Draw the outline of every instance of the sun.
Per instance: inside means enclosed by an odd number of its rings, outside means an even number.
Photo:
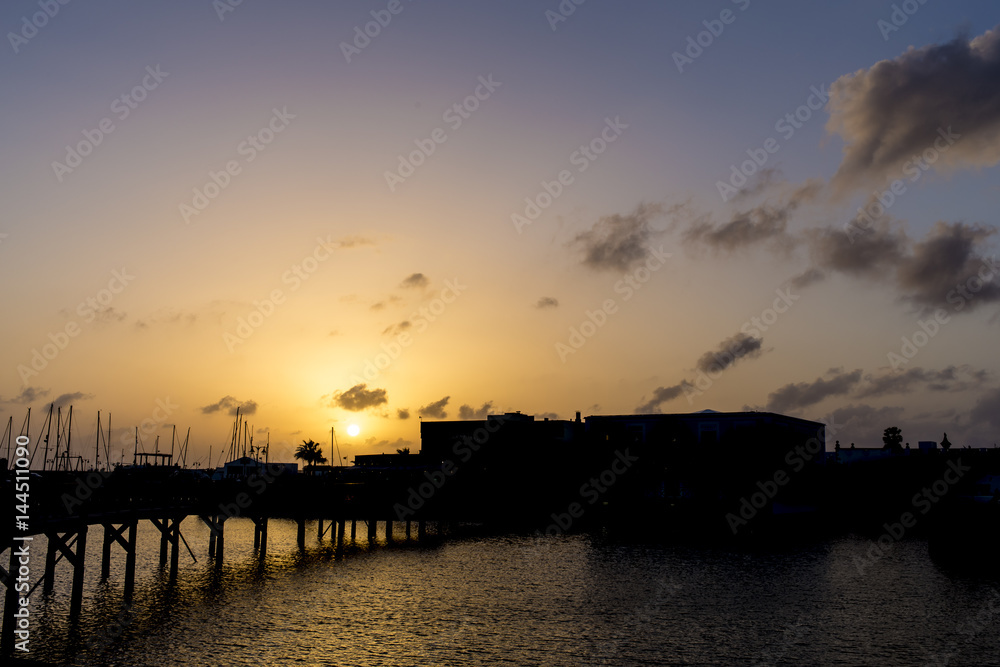
[[[360,427],[356,424],[350,424],[347,428],[347,434],[353,437],[356,436],[360,433]]]

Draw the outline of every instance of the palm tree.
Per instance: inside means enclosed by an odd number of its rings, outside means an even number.
[[[402,455],[406,455],[410,454],[410,452],[409,447],[405,447],[401,449],[397,449],[397,454]]]
[[[316,464],[326,463],[327,459],[323,454],[319,444],[311,440],[304,440],[303,444],[299,445],[294,455],[295,458],[303,460],[307,471],[311,471]]]

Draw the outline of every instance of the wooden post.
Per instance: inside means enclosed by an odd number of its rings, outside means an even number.
[[[113,533],[114,529],[113,524],[103,523],[104,533],[102,551],[100,581],[105,581],[110,577],[110,566],[111,546],[113,539]]]
[[[318,526],[317,527],[317,532],[318,540],[321,544],[324,536],[324,530],[323,532],[324,525],[324,521],[321,517],[317,522]]]
[[[54,581],[54,574],[55,568],[58,535],[57,533],[46,533],[47,545],[47,550],[45,564],[43,590],[43,594],[48,594],[53,591]]]
[[[385,523],[386,525],[385,531],[387,544],[392,542],[392,538],[393,522],[391,519],[387,519]]]
[[[164,519],[162,523],[155,519],[153,521],[160,530],[161,534],[160,545],[160,552],[159,563],[161,568],[165,566],[167,561],[167,552],[169,541],[168,535],[169,519]]]
[[[368,525],[368,542],[369,546],[373,546],[376,540],[377,525],[377,521],[373,519],[369,519],[367,523]]]
[[[351,523],[351,540],[353,543],[356,539],[356,519],[352,518]]]
[[[16,622],[14,615],[16,611],[16,602],[18,595],[15,589],[15,575],[19,568],[19,563],[15,553],[17,544],[13,542],[9,545],[10,551],[9,570],[4,578],[3,582],[6,587],[2,624],[2,633],[0,633],[0,651],[5,657],[13,654],[15,647],[15,637],[14,633]]]
[[[261,547],[259,553],[260,562],[263,563],[266,557],[267,547],[268,517],[265,516],[261,518],[260,533],[260,537]]]
[[[411,523],[409,519],[407,519],[405,523],[405,538],[408,542],[409,541],[411,537]]]
[[[423,541],[426,537],[426,521],[422,519],[418,523],[418,540]]]
[[[71,594],[70,613],[71,618],[79,615],[82,606],[82,602],[85,568],[85,563],[86,541],[88,528],[85,523],[80,525],[77,535],[76,546],[76,552],[71,560],[71,562],[74,568]],[[69,558],[69,552],[65,555]]]
[[[133,595],[135,584],[136,552],[136,539],[138,520],[136,519],[129,524],[128,546],[126,550],[126,568],[123,598],[126,603],[131,602]]]
[[[298,519],[297,541],[299,550],[304,552],[305,548],[305,519]]]
[[[176,576],[179,564],[180,526],[184,518],[182,515],[180,518],[174,518],[170,524],[169,531],[169,536],[171,548],[170,576]]]

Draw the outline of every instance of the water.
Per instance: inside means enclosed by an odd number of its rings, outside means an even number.
[[[57,590],[47,599],[35,593],[31,658],[57,664],[104,665],[667,665],[679,664],[898,665],[1000,665],[1000,575],[966,575],[930,557],[926,541],[906,540],[861,572],[857,563],[872,543],[863,537],[847,537],[766,549],[699,547],[615,541],[597,536],[454,536],[424,548],[416,545],[348,548],[343,554],[316,542],[315,527],[310,525],[305,555],[297,554],[293,522],[271,521],[267,566],[261,572],[251,554],[252,523],[238,518],[227,522],[226,562],[218,573],[206,560],[208,529],[189,518],[182,529],[199,560],[198,564],[182,549],[181,569],[175,581],[157,571],[158,533],[147,523],[141,527],[134,614],[121,614],[122,553],[116,553],[111,584],[98,583],[100,532],[91,532],[87,587],[82,617],[76,625],[68,620],[69,570],[57,568]],[[38,538],[33,563],[40,573],[44,540]]]

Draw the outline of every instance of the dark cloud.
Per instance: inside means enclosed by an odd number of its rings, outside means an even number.
[[[400,287],[405,288],[426,288],[429,284],[429,279],[422,273],[413,273],[401,282]]]
[[[984,394],[970,412],[970,417],[974,423],[991,425],[995,429],[1000,429],[1000,388],[996,388]]]
[[[898,425],[905,409],[896,406],[876,408],[866,404],[851,404],[833,411],[823,421],[828,424],[826,433],[827,445],[831,450],[839,439],[843,448],[849,448],[852,442],[860,447],[882,447],[881,435],[884,429],[890,426]]]
[[[397,418],[401,420],[406,420],[410,418],[410,413],[409,409],[404,408],[402,409],[397,409]]]
[[[249,400],[241,402],[233,397],[227,395],[215,403],[201,407],[202,414],[209,414],[217,412],[221,410],[227,410],[229,415],[235,416],[238,409],[241,414],[247,415],[251,415],[256,413],[258,405],[255,401]]]
[[[369,437],[364,442],[365,446],[371,449],[378,449],[382,453],[396,453],[396,450],[403,449],[409,449],[412,453],[415,447],[414,442],[398,438],[394,441],[390,441],[386,439],[381,440],[377,440],[373,437]]]
[[[155,313],[147,317],[137,320],[135,323],[136,328],[145,329],[155,325],[174,325],[181,324],[190,326],[196,323],[198,319],[198,314],[194,313],[186,313],[172,310]]]
[[[819,268],[856,276],[883,277],[892,272],[899,264],[907,252],[910,241],[901,227],[887,218],[880,218],[872,222],[856,219],[845,228],[828,227],[811,230],[806,233],[811,257]]]
[[[330,407],[337,407],[352,411],[360,411],[387,403],[387,393],[385,389],[379,388],[368,390],[366,384],[358,384],[343,392],[335,392],[330,403]]]
[[[629,215],[616,214],[600,218],[591,229],[576,236],[570,244],[582,250],[584,255],[583,262],[585,266],[597,270],[627,271],[636,264],[645,260],[650,254],[650,241],[662,232],[651,226],[651,221],[663,213],[662,207],[656,204],[648,204],[642,203]]]
[[[683,394],[685,390],[685,386],[689,386],[685,381],[676,385],[668,387],[659,387],[654,390],[653,395],[647,402],[640,405],[635,409],[635,414],[659,413],[661,405],[674,399]]]
[[[450,396],[446,396],[437,401],[421,407],[418,410],[418,415],[430,417],[444,419],[448,416],[444,409],[450,399]]]
[[[731,366],[744,357],[755,358],[761,355],[762,339],[754,337],[744,333],[738,333],[721,342],[716,350],[704,353],[698,360],[696,364],[696,369],[706,372],[719,372]]]
[[[839,372],[831,370],[828,379],[818,378],[813,382],[791,383],[784,385],[769,395],[767,409],[773,412],[785,412],[797,410],[816,404],[828,397],[848,394],[861,379],[862,371],[858,369],[848,373]]]
[[[834,187],[842,193],[856,187],[877,188],[887,181],[903,177],[906,163],[928,150],[945,146],[939,133],[951,128],[961,136],[943,152],[934,164],[934,169],[991,166],[1000,161],[1000,29],[994,29],[970,41],[961,37],[945,44],[908,50],[893,60],[882,60],[871,67],[839,78],[830,87],[828,132],[839,134],[845,143],[843,160],[833,180]]]
[[[7,403],[29,404],[40,400],[47,396],[50,392],[49,390],[32,387],[25,387],[15,398],[3,401]]]
[[[375,246],[376,242],[373,240],[365,237],[357,236],[347,236],[333,243],[336,248],[345,249],[367,246]]]
[[[988,380],[989,374],[987,370],[975,370],[964,364],[963,366],[949,366],[939,371],[915,367],[896,372],[886,371],[874,376],[870,375],[865,377],[867,384],[856,393],[857,398],[868,398],[894,394],[905,394],[921,389],[929,391],[961,391],[982,386],[984,382]]]
[[[825,280],[826,274],[817,268],[813,267],[793,277],[790,281],[791,286],[798,289],[802,289],[811,285]]]
[[[486,419],[490,413],[496,410],[492,401],[487,401],[478,409],[466,404],[462,405],[459,409],[459,418],[465,420],[479,420]]]
[[[897,277],[899,286],[906,297],[921,305],[940,307],[956,306],[956,300],[961,299],[971,310],[978,306],[1000,300],[1000,285],[997,281],[997,267],[992,258],[981,254],[984,243],[998,229],[981,225],[937,222],[924,240],[914,245],[912,253],[902,259],[899,265]],[[964,287],[968,296],[960,296]]]
[[[536,302],[535,307],[540,309],[547,308],[554,308],[559,306],[559,302],[556,298],[552,297],[542,297]]]
[[[405,320],[390,326],[383,330],[382,335],[392,335],[394,336],[404,332],[410,329],[412,325],[411,321]]]
[[[92,399],[94,395],[81,392],[64,393],[57,398],[51,403],[57,408],[69,405],[74,401],[87,400]]]
[[[796,238],[786,230],[791,214],[801,206],[815,199],[822,188],[820,181],[808,181],[794,189],[784,200],[776,203],[765,202],[748,210],[736,212],[728,221],[718,225],[712,223],[708,216],[703,216],[691,224],[684,233],[684,240],[688,245],[704,246],[718,252],[727,253],[766,243],[772,247],[787,250],[796,244]]]

